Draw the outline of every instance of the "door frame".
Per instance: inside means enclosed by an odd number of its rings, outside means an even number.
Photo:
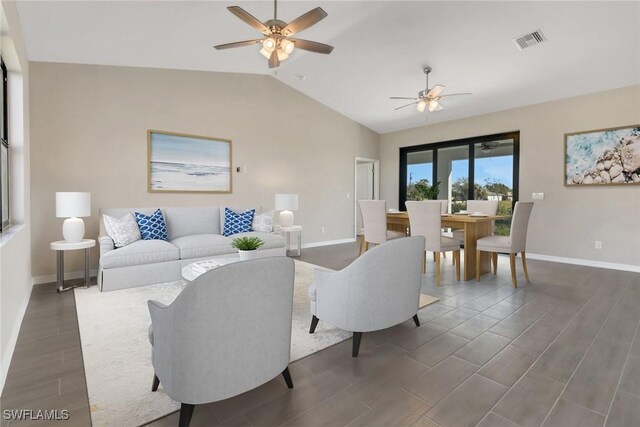
[[[379,180],[380,172],[380,160],[371,158],[359,157],[355,157],[354,162],[354,181],[353,204],[353,216],[354,222],[353,224],[354,236],[357,240],[358,229],[357,231],[357,188],[358,180],[357,167],[359,163],[373,163],[373,200],[379,200],[380,194],[380,178]]]

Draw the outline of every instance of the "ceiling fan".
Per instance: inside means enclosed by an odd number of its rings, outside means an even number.
[[[328,54],[333,50],[332,46],[312,41],[289,37],[314,25],[327,16],[326,12],[320,7],[311,10],[288,23],[277,19],[277,0],[274,0],[274,18],[263,23],[243,9],[238,6],[233,6],[226,8],[232,13],[245,22],[264,34],[263,38],[224,44],[214,46],[215,49],[220,50],[258,44],[262,44],[261,54],[268,59],[269,68],[277,68],[282,60],[286,60],[295,48],[317,53]]]
[[[443,106],[439,102],[442,98],[454,96],[467,95],[471,95],[471,93],[461,93],[442,95],[441,94],[444,89],[444,85],[437,85],[430,89],[428,83],[429,75],[432,70],[432,67],[425,67],[423,70],[426,76],[426,88],[418,93],[418,97],[392,97],[389,99],[403,99],[407,100],[410,99],[414,101],[410,103],[396,108],[395,111],[412,105],[416,105],[417,111],[422,112],[426,109],[430,112],[443,110]]]

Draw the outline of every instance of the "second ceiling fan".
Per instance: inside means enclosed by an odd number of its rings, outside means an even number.
[[[441,94],[444,89],[444,85],[437,85],[430,89],[429,88],[429,75],[432,70],[432,67],[425,67],[423,70],[426,76],[426,88],[418,93],[418,97],[390,97],[390,99],[414,100],[411,103],[395,108],[395,111],[415,104],[418,112],[423,112],[428,109],[428,112],[439,111],[443,109],[443,107],[439,102],[442,98],[454,96],[467,95],[471,95],[471,93],[459,93],[444,95]]]
[[[263,23],[243,9],[238,6],[233,6],[226,8],[232,13],[245,22],[264,34],[264,38],[241,41],[213,46],[219,50],[252,45],[262,43],[262,48],[259,52],[268,59],[269,68],[277,68],[282,60],[286,60],[296,47],[297,48],[317,53],[328,54],[333,50],[332,46],[312,41],[294,38],[290,37],[312,26],[327,16],[326,12],[320,7],[311,10],[288,23],[277,19],[277,0],[274,0],[274,18]]]

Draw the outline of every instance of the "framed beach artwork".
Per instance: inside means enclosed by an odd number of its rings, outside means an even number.
[[[572,133],[565,134],[565,186],[617,185],[634,184],[640,184],[640,125],[629,126]]]
[[[230,193],[232,189],[231,160],[231,140],[150,130],[147,132],[148,146],[148,192],[191,192],[214,193]]]

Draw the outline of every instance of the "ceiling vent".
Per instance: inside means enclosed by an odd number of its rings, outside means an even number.
[[[520,51],[521,50],[542,43],[546,41],[546,38],[539,29],[532,32],[513,39],[514,42]]]

